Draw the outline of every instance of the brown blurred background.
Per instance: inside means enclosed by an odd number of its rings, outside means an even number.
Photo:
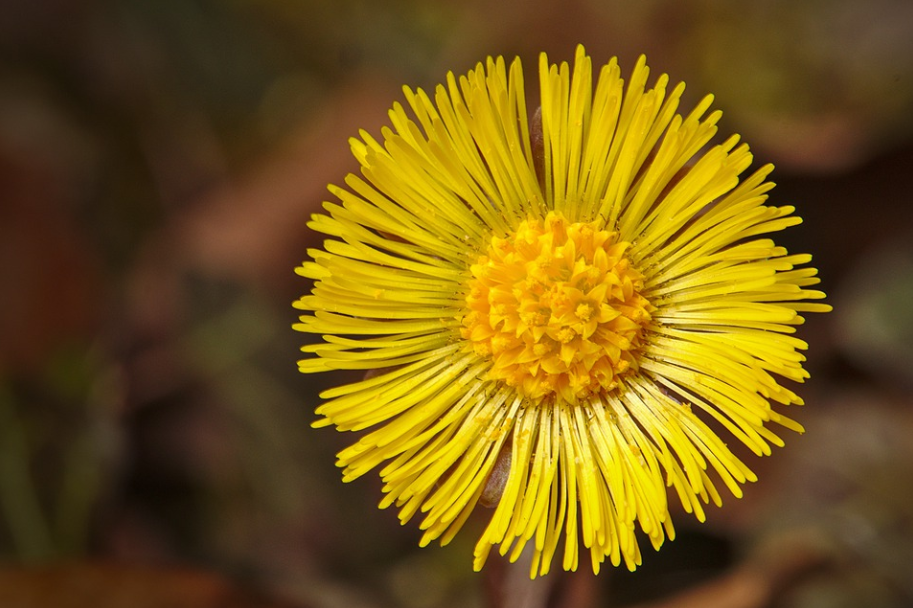
[[[456,1],[389,0],[4,0],[0,10],[0,606],[246,606],[422,608],[468,606],[526,606],[901,607],[913,605],[913,181],[913,4],[907,0],[682,0]],[[836,312],[809,320],[800,334],[812,343],[805,407],[796,414],[809,431],[769,459],[745,458],[762,479],[700,524],[676,512],[678,539],[655,554],[645,542],[644,566],[635,574],[609,569],[596,578],[586,571],[524,586],[515,571],[495,561],[482,576],[471,572],[471,551],[483,519],[472,520],[450,548],[417,549],[417,525],[399,526],[394,513],[374,508],[380,497],[376,475],[342,485],[333,456],[350,438],[309,428],[320,389],[346,377],[300,377],[292,300],[310,287],[292,271],[318,241],[304,224],[327,196],[325,186],[357,168],[346,143],[362,127],[376,134],[404,84],[433,88],[449,69],[461,74],[488,54],[521,55],[533,84],[538,51],[569,61],[579,41],[599,64],[616,54],[627,74],[641,52],[654,70],[688,82],[687,104],[712,91],[724,113],[721,134],[741,133],[760,161],[776,163],[774,201],[797,206],[806,223],[777,237],[793,251],[812,251]]]

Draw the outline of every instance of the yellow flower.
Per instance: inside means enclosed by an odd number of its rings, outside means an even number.
[[[721,504],[720,481],[738,498],[741,484],[757,479],[717,433],[725,430],[761,456],[784,444],[768,423],[801,432],[803,428],[771,407],[803,402],[777,378],[802,382],[805,343],[793,335],[803,312],[827,312],[823,292],[807,289],[818,282],[809,255],[790,255],[765,235],[799,223],[792,206],[767,206],[769,164],[740,180],[753,158],[737,135],[710,147],[721,112],[711,112],[709,95],[684,118],[677,111],[684,84],[668,89],[665,74],[647,89],[648,69],[641,57],[626,86],[614,59],[594,77],[590,58],[578,47],[573,67],[550,65],[543,54],[539,65],[541,109],[529,117],[520,62],[495,58],[428,94],[404,88],[408,108],[394,104],[380,142],[364,132],[350,142],[363,176],[349,175],[309,226],[331,237],[296,271],[316,283],[295,305],[305,312],[295,329],[322,335],[324,342],[302,348],[313,355],[298,363],[304,373],[338,369],[375,370],[363,380],[326,391],[315,425],[365,433],[337,458],[348,482],[379,466],[385,487],[381,508],[396,504],[403,524],[421,512],[422,543],[450,541],[476,507],[497,464],[509,473],[476,548],[475,569],[480,569],[494,544],[513,561],[525,550],[532,552],[531,576],[545,574],[563,544],[563,569],[576,569],[582,542],[597,572],[605,558],[632,569],[642,561],[635,530],[639,528],[656,549],[674,535],[666,488],[702,522],[706,503]]]

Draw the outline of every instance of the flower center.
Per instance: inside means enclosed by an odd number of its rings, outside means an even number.
[[[491,359],[489,378],[504,381],[535,403],[553,394],[572,404],[594,393],[614,390],[622,373],[637,367],[636,350],[640,345],[644,326],[648,324],[655,309],[642,294],[643,276],[624,255],[631,243],[619,240],[616,232],[596,229],[595,223],[570,223],[559,214],[549,213],[545,220],[532,219],[522,222],[516,232],[505,239],[493,237],[487,251],[472,265],[461,332],[477,355]]]

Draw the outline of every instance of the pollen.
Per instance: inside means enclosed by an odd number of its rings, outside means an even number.
[[[631,244],[618,238],[618,233],[601,229],[595,223],[570,222],[560,214],[551,211],[544,220],[530,217],[506,238],[492,237],[486,250],[471,267],[460,333],[474,352],[491,360],[487,378],[513,386],[533,403],[556,399],[573,405],[598,392],[608,392],[618,388],[622,375],[637,369],[638,352],[655,308],[643,295],[644,277],[625,255]]]

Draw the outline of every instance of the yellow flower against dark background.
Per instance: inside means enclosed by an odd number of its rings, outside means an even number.
[[[581,47],[572,66],[539,61],[541,110],[527,108],[520,62],[491,59],[459,79],[452,74],[432,94],[404,89],[409,111],[395,103],[380,142],[365,132],[351,144],[363,176],[350,175],[309,226],[332,237],[297,270],[316,284],[295,306],[306,311],[296,329],[324,337],[299,364],[301,371],[376,370],[361,381],[325,391],[316,425],[364,433],[338,457],[347,482],[377,467],[385,484],[382,507],[397,505],[402,522],[421,516],[422,543],[450,541],[484,497],[497,503],[476,548],[475,568],[481,568],[492,546],[515,561],[524,550],[532,552],[531,576],[547,573],[560,547],[563,569],[576,569],[583,543],[597,572],[605,558],[633,569],[641,560],[635,531],[640,530],[656,548],[674,534],[668,503],[670,493],[701,521],[706,503],[721,504],[719,482],[737,497],[755,474],[731,452],[717,431],[734,436],[759,456],[784,443],[768,423],[801,432],[803,427],[771,407],[803,402],[777,378],[802,382],[805,343],[793,335],[805,312],[826,312],[813,268],[808,254],[792,255],[765,236],[801,222],[791,206],[767,206],[769,165],[740,180],[753,158],[736,135],[711,146],[720,116],[707,97],[683,117],[677,110],[684,85],[669,88],[665,74],[648,87],[649,70],[641,58],[626,84],[615,59],[595,74]],[[508,472],[502,485],[489,481],[496,467]]]

